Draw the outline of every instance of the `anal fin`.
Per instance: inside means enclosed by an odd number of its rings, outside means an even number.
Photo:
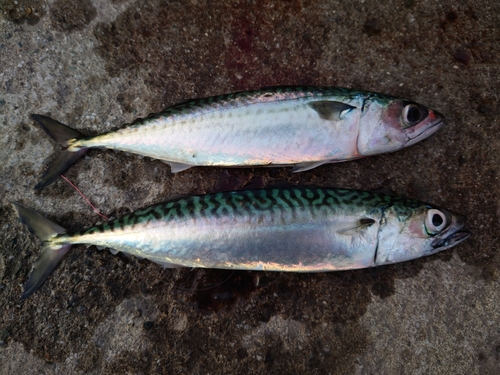
[[[173,173],[177,173],[188,169],[194,166],[189,164],[176,162],[167,161],[166,163],[170,165],[171,167],[171,172]]]

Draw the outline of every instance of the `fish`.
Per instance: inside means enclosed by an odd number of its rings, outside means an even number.
[[[277,87],[199,99],[177,104],[159,113],[137,120],[121,129],[92,137],[86,137],[70,127],[43,115],[33,114],[32,119],[63,148],[49,165],[35,189],[41,189],[53,182],[91,148],[113,149],[161,160],[169,164],[173,174],[195,166],[230,167],[286,166],[293,167],[293,172],[307,171],[326,163],[341,162],[394,151],[410,146],[428,137],[443,125],[443,114],[414,102],[378,93],[334,87],[295,87]]]
[[[429,204],[410,199],[371,192],[330,188],[289,187],[223,192],[178,198],[134,212],[117,219],[74,233],[69,233],[62,227],[20,203],[13,204],[22,223],[42,241],[41,251],[24,289],[21,299],[25,299],[36,291],[72,246],[79,244],[94,245],[152,261],[167,267],[180,267],[295,272],[322,272],[365,268],[406,261],[433,254],[457,245],[469,237],[470,233],[462,230],[466,221],[465,217]]]

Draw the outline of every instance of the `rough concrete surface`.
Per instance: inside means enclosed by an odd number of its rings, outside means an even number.
[[[497,0],[286,1],[123,1],[1,0],[0,11],[0,373],[77,374],[260,374],[500,374],[500,295],[499,278],[500,188],[499,184],[500,124],[500,6]],[[403,96],[436,109],[446,115],[445,127],[428,140],[396,153],[347,163],[329,165],[295,175],[285,168],[241,169],[196,168],[173,175],[166,163],[95,149],[66,173],[103,213],[116,216],[162,201],[173,195],[211,192],[229,187],[266,186],[280,183],[382,190],[430,202],[467,215],[472,238],[453,249],[425,259],[373,269],[323,274],[296,274],[163,268],[147,261],[130,258],[76,245],[35,295],[21,303],[19,296],[39,250],[39,242],[18,221],[10,202],[19,201],[36,209],[71,230],[88,227],[100,219],[63,179],[37,193],[33,188],[58,148],[28,117],[32,112],[51,116],[90,135],[111,130],[182,100],[275,85],[341,85]]]

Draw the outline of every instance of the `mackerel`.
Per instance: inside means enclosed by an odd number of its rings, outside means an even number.
[[[169,164],[173,173],[196,166],[240,167],[259,166],[291,166],[295,172],[305,171],[326,163],[339,162],[365,157],[371,155],[396,151],[425,139],[441,127],[443,118],[440,113],[408,100],[371,92],[331,87],[278,87],[188,101],[169,108],[164,111],[136,121],[122,129],[90,138],[50,118],[40,115],[32,115],[33,119],[62,146],[62,150],[53,161],[36,187],[40,189],[51,183],[90,148],[100,148],[124,151],[161,160]]]
[[[372,267],[409,260],[429,255],[456,245],[469,237],[469,233],[461,230],[466,222],[464,217],[432,205],[405,198],[354,190],[319,188],[274,188],[199,195],[176,199],[138,211],[76,233],[67,233],[64,228],[50,221],[37,212],[18,203],[15,208],[21,220],[42,242],[41,253],[26,285],[22,298],[27,298],[40,286],[73,244],[85,244],[109,248],[153,261],[168,267],[196,267],[226,269],[301,272],[321,272]]]

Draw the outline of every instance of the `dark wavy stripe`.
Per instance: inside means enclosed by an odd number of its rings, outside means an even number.
[[[258,215],[271,213],[278,218],[286,213],[296,215],[301,209],[305,208],[310,211],[313,216],[339,208],[343,205],[365,206],[369,209],[383,209],[391,206],[398,212],[405,213],[423,203],[409,199],[370,192],[340,189],[304,188],[270,188],[265,189],[212,194],[181,198],[135,212],[108,223],[96,225],[81,234],[88,234],[122,229],[126,227],[158,220],[175,220],[187,217],[195,219],[199,217],[214,217],[230,215]]]

